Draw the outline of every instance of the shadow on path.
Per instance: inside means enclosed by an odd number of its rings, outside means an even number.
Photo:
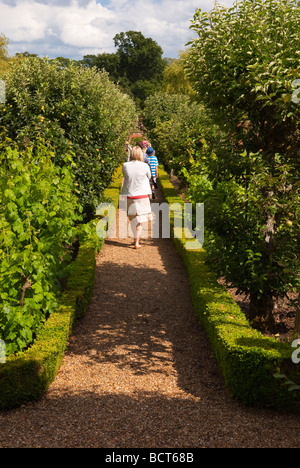
[[[299,446],[299,416],[284,414],[269,410],[248,408],[231,399],[228,395],[205,333],[198,321],[193,310],[186,270],[171,240],[142,240],[143,248],[138,251],[132,248],[131,240],[108,239],[98,258],[94,294],[86,317],[80,321],[73,333],[61,368],[56,379],[43,399],[12,411],[0,411],[1,438],[0,447],[151,448],[200,448],[204,447],[235,448],[241,447],[284,448]]]

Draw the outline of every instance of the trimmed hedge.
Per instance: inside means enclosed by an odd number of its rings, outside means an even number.
[[[0,408],[11,408],[32,400],[40,399],[45,393],[57,374],[66,348],[69,337],[77,320],[83,317],[89,305],[93,291],[96,267],[96,256],[105,242],[98,238],[96,232],[96,221],[94,220],[87,225],[79,227],[79,238],[80,246],[77,258],[70,266],[66,290],[62,295],[59,308],[49,318],[41,330],[32,346],[24,352],[8,357],[5,364],[0,364]],[[116,208],[118,207],[120,187],[121,187],[122,173],[119,168],[114,177],[111,186],[104,192],[104,196],[110,198]]]
[[[289,343],[281,343],[274,339],[263,336],[260,332],[252,328],[245,316],[228,291],[217,282],[217,278],[208,268],[205,260],[206,254],[204,249],[192,250],[185,250],[186,237],[180,239],[174,238],[175,244],[187,268],[195,312],[206,331],[216,358],[223,374],[226,386],[232,396],[238,399],[245,404],[270,406],[279,409],[285,409],[289,408],[295,411],[299,411],[300,393],[299,389],[294,389],[295,383],[300,385],[300,367],[292,363],[292,349]],[[177,203],[184,204],[183,200],[178,195],[172,184],[166,171],[160,165],[159,170],[159,182],[166,201],[170,204]],[[174,227],[174,218],[171,214],[171,223]]]

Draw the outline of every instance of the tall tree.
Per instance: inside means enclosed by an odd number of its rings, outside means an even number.
[[[116,53],[102,53],[104,54],[92,55],[86,55],[81,62],[84,66],[91,68],[95,67],[99,70],[104,70],[108,72],[110,77],[114,82],[118,82],[120,78],[120,67],[119,58]]]
[[[147,97],[159,90],[163,79],[163,74],[166,63],[162,57],[163,51],[161,47],[151,38],[145,38],[141,32],[131,31],[118,33],[114,38],[114,42],[117,49],[116,53],[105,53],[97,55],[89,55],[85,56],[81,63],[86,66],[100,69],[104,69],[109,73],[110,77],[114,82],[119,84],[124,90],[135,98],[138,104],[142,106]]]
[[[7,37],[3,34],[0,34],[0,60],[7,60],[8,58],[8,47],[9,41]]]
[[[130,32],[117,34],[114,38],[114,42],[117,49],[117,53],[120,59],[120,70],[122,75],[124,74],[128,79],[130,83],[135,83],[140,80],[155,81],[161,82],[165,64],[163,58],[162,59],[163,52],[162,48],[151,38],[145,38],[141,32],[129,31]]]
[[[117,49],[117,55],[119,58],[120,83],[126,88],[127,87],[142,106],[146,98],[157,90],[161,85],[163,78],[163,72],[165,67],[165,63],[162,56],[163,52],[162,48],[151,38],[145,38],[141,32],[131,31],[119,33],[114,38],[114,42]]]
[[[219,161],[224,167],[223,179],[216,181],[208,208],[214,206],[211,222],[219,249],[214,258],[229,281],[251,297],[251,318],[272,321],[273,315],[274,298],[282,296],[299,284],[299,205],[299,179],[300,107],[297,99],[293,99],[295,83],[300,79],[299,57],[300,35],[300,4],[295,0],[242,0],[229,9],[218,5],[209,13],[197,11],[192,26],[198,35],[192,42],[188,59],[190,76],[200,97],[212,110],[215,117],[228,132],[228,144],[224,151],[225,159]]]
[[[7,69],[8,65],[8,61],[9,57],[8,52],[8,47],[9,41],[7,37],[3,34],[0,34],[0,74],[1,74]]]
[[[185,65],[188,55],[188,50],[185,51],[180,51],[179,58],[171,61],[166,67],[164,71],[163,87],[163,91],[169,94],[181,94],[186,95],[195,100],[195,92],[192,87],[191,83],[188,77],[185,69]]]

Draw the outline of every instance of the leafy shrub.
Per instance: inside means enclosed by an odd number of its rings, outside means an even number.
[[[293,364],[291,360],[291,348],[288,343],[281,343],[272,338],[263,336],[260,332],[252,328],[245,316],[228,291],[218,283],[217,277],[207,265],[207,255],[204,249],[186,250],[186,237],[174,238],[174,243],[186,266],[189,278],[194,308],[199,319],[203,325],[210,340],[212,349],[222,371],[227,388],[231,395],[246,404],[271,406],[280,409],[289,409],[300,412],[298,387],[300,380],[297,364]],[[175,203],[182,204],[183,200],[179,197],[163,167],[159,167],[159,182],[166,200],[170,205]],[[278,375],[285,375],[287,382],[279,380]],[[174,217],[171,216],[171,222],[174,226]]]
[[[80,243],[79,251],[75,261],[68,266],[68,275],[66,288],[59,300],[59,307],[54,311],[40,330],[32,346],[20,353],[8,356],[5,364],[0,364],[0,408],[11,408],[42,397],[57,374],[70,334],[78,319],[84,316],[90,301],[93,290],[96,268],[96,256],[103,246],[104,241],[98,238],[96,231],[96,219],[85,225],[78,226],[78,235]],[[122,171],[118,169],[111,185],[105,191],[103,196],[111,198],[117,210],[122,177]]]
[[[215,164],[199,160],[199,165],[187,173],[193,177],[193,191],[195,195],[197,174],[208,179],[214,189],[195,201],[207,203],[206,221],[216,241],[208,244],[210,256],[219,274],[223,274],[233,286],[250,295],[250,315],[254,322],[268,327],[274,323],[273,311],[275,298],[284,297],[287,291],[299,288],[299,165],[300,105],[292,98],[299,73],[299,44],[297,40],[300,21],[299,3],[295,1],[280,0],[262,1],[241,0],[229,9],[216,4],[211,12],[196,12],[192,26],[198,35],[191,41],[191,47],[187,60],[189,75],[200,100],[204,101],[212,114],[223,130],[222,150],[218,148]],[[203,178],[199,183],[203,189]]]
[[[217,139],[218,132],[218,128],[212,124],[209,113],[204,106],[195,103],[186,95],[159,93],[147,99],[144,111],[144,122],[148,130],[150,141],[155,148],[160,162],[164,164],[166,168],[175,170],[176,174],[180,174],[183,168],[189,169],[189,165],[194,163],[194,160],[197,156],[197,152],[202,150],[205,139],[212,141]]]
[[[268,291],[268,297],[283,297],[292,290],[296,290],[300,287],[299,264],[297,260],[300,254],[299,245],[299,229],[298,225],[300,201],[299,193],[293,185],[295,168],[281,165],[279,157],[277,165],[274,169],[272,176],[266,172],[261,164],[257,167],[247,179],[247,184],[237,180],[215,182],[214,191],[210,190],[203,194],[193,193],[193,201],[205,200],[206,208],[207,231],[213,232],[214,242],[209,235],[206,245],[210,263],[218,273],[225,276],[228,282],[251,296],[250,316],[253,321],[259,312],[259,306],[254,298],[262,298],[260,315],[272,321],[272,311],[268,317],[267,306],[263,299],[264,293]],[[273,242],[273,249],[266,252],[265,228],[265,214],[268,211],[272,213],[272,219],[276,219],[276,227],[272,230]],[[274,195],[270,198],[264,196],[270,186],[270,177],[273,178]],[[251,156],[259,159],[259,155]]]
[[[51,146],[55,153],[55,163],[59,166],[70,165],[64,156],[72,152],[75,164],[72,169],[76,178],[79,200],[84,209],[84,221],[92,220],[102,192],[109,184],[115,170],[124,158],[124,143],[137,121],[135,106],[132,100],[124,94],[110,81],[107,73],[83,67],[72,63],[63,69],[58,61],[28,57],[15,64],[5,77],[7,94],[6,106],[0,110],[0,123],[6,130],[7,136],[18,143],[22,149],[34,145],[41,140]]]
[[[1,162],[0,171],[0,305],[0,338],[5,341],[8,354],[14,353],[23,349],[30,343],[46,319],[56,308],[59,285],[58,279],[66,262],[70,259],[68,246],[72,244],[76,235],[75,224],[79,219],[75,212],[80,210],[74,192],[74,179],[71,171],[72,159],[66,155],[65,159],[71,166],[59,168],[53,164],[54,154],[40,145],[35,152],[31,149],[20,153],[17,148],[9,147],[2,149],[0,157]]]
[[[150,129],[155,128],[158,122],[166,122],[172,120],[176,115],[181,114],[181,117],[188,109],[190,104],[190,100],[188,96],[177,94],[169,94],[161,92],[155,94],[147,99],[145,104],[144,115],[144,124]]]
[[[242,0],[235,3],[232,8],[226,8],[218,4],[209,12],[196,11],[191,27],[196,33],[196,37],[192,40],[187,62],[189,76],[192,81],[200,99],[205,99],[207,107],[211,108],[220,121],[226,122],[227,127],[236,132],[239,124],[248,122],[247,130],[244,134],[244,141],[249,145],[252,139],[252,151],[268,147],[270,153],[283,152],[290,146],[288,152],[292,154],[299,147],[299,133],[298,129],[299,115],[299,107],[292,99],[293,83],[299,76],[299,64],[298,35],[300,20],[300,8],[297,0],[271,0],[267,2],[260,0]]]

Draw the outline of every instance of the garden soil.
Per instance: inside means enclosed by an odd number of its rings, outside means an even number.
[[[299,416],[270,410],[246,407],[229,397],[205,333],[195,316],[190,295],[187,273],[171,239],[143,239],[141,249],[135,250],[131,239],[119,239],[109,238],[97,259],[97,269],[94,294],[86,317],[80,321],[71,337],[63,362],[57,377],[42,400],[30,403],[11,411],[0,411],[1,436],[0,448],[222,448],[295,448],[300,446]]]

